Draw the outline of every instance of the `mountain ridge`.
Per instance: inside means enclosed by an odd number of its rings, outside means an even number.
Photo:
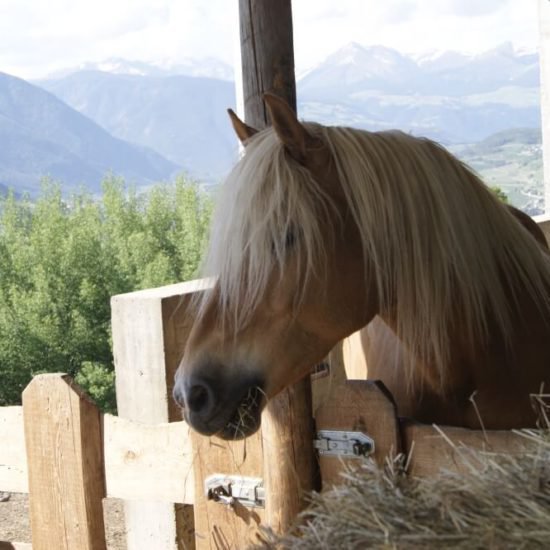
[[[6,187],[16,187],[19,192],[36,193],[41,177],[48,176],[62,180],[67,187],[73,188],[84,182],[94,191],[98,191],[101,180],[108,172],[119,174],[141,185],[169,177],[179,169],[177,165],[165,159],[158,153],[113,137],[96,123],[70,107],[52,94],[23,80],[4,73],[0,73],[0,163],[0,184]]]

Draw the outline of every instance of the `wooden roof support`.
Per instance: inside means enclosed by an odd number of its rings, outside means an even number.
[[[263,445],[263,476],[266,489],[265,523],[278,532],[286,531],[304,505],[303,492],[313,489],[315,464],[312,446],[313,426],[311,411],[311,389],[310,378],[306,379],[285,390],[268,404],[263,414],[261,433]],[[262,97],[264,92],[271,92],[283,98],[296,110],[296,90],[294,65],[291,0],[239,0],[242,74],[245,123],[257,129],[265,128],[270,123]]]
[[[269,91],[283,98],[296,110],[296,92],[294,64],[291,0],[239,0],[239,8],[242,78],[245,122],[258,129],[266,127],[269,123],[265,106],[262,100],[262,94]]]
[[[541,83],[540,81],[541,104],[543,152],[543,170],[545,202],[545,213],[550,215],[550,0],[539,0],[539,43]]]

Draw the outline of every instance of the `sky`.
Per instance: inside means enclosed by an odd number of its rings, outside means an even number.
[[[172,66],[187,58],[196,59],[215,57],[233,66],[238,53],[238,0],[0,0],[0,71],[26,78],[39,78],[51,73],[88,62],[97,62],[116,57]],[[352,41],[365,45],[379,44],[394,48],[405,53],[422,53],[435,50],[452,49],[469,53],[484,51],[510,40],[517,50],[536,51],[538,34],[537,11],[538,0],[293,0],[295,64],[298,73],[310,68],[341,47]]]

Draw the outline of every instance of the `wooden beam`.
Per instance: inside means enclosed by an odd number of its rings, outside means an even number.
[[[543,171],[545,195],[545,212],[550,214],[550,0],[539,0],[539,52],[540,74],[541,79],[540,86],[542,126],[543,167]]]
[[[527,450],[536,448],[536,443],[522,435],[511,430],[474,430],[463,428],[444,426],[440,427],[420,424],[410,420],[403,420],[401,424],[401,431],[405,447],[409,453],[408,466],[408,473],[413,476],[420,477],[437,476],[442,470],[463,473],[467,473],[473,468],[480,468],[482,464],[474,451],[480,451],[484,453],[504,453],[508,455],[521,454]]]
[[[101,416],[102,438],[102,459],[104,463],[106,494],[108,498],[188,504],[194,504],[193,453],[189,437],[189,428],[185,421],[159,424],[145,424],[107,414]],[[0,440],[3,444],[0,448],[0,492],[29,493],[23,419],[23,406],[0,407]]]
[[[183,354],[183,349],[192,321],[186,313],[187,304],[192,294],[204,288],[206,283],[195,281],[116,296],[111,299],[113,343],[118,412],[121,417],[149,424],[172,422],[182,420],[172,397],[172,391],[175,372]],[[170,503],[125,501],[128,550],[139,550],[145,547],[160,550],[178,550],[194,548],[193,525],[189,523],[192,514],[190,510]],[[173,480],[182,484],[185,480]]]
[[[284,391],[269,402],[263,414],[261,431],[264,448],[263,476],[266,489],[266,523],[277,532],[283,532],[287,530],[300,510],[304,507],[304,493],[314,488],[315,465],[311,442],[313,427],[311,408],[311,387],[309,377]],[[239,0],[243,90],[245,122],[254,128],[261,129],[267,126],[269,122],[262,95],[265,91],[273,92],[284,99],[296,111],[296,87],[295,83],[291,0]]]
[[[190,428],[184,421],[159,424],[144,424],[110,415],[104,415],[103,419],[106,496],[112,498],[170,503],[194,504],[193,453],[189,436]]]
[[[24,422],[29,478],[32,543],[34,550],[49,550],[53,548],[61,550],[106,550],[102,500],[105,495],[100,414],[97,408],[79,388],[74,385],[70,377],[60,374],[45,374],[35,377],[23,392]]]
[[[246,548],[256,542],[260,524],[266,525],[266,517],[264,508],[248,508],[238,504],[230,506],[206,498],[204,482],[211,475],[233,475],[262,478],[263,466],[261,433],[257,433],[245,440],[235,442],[222,440],[216,437],[206,437],[192,431],[190,435],[194,452],[195,492],[195,526],[197,550],[212,550]]]
[[[291,0],[239,0],[241,49],[242,81],[245,121],[256,129],[262,129],[268,125],[267,113],[262,98],[263,93],[269,91],[283,98],[296,110],[296,92],[294,68],[293,38],[291,4]]]
[[[28,493],[28,482],[27,463],[25,447],[25,439],[23,417],[23,408],[20,406],[0,407],[0,492],[9,492]]]
[[[316,430],[354,431],[363,433],[374,440],[375,448],[373,457],[381,466],[388,456],[395,456],[402,451],[400,430],[395,405],[388,391],[381,382],[368,380],[349,380],[344,383],[333,388],[326,402],[316,410]],[[337,456],[320,456],[320,464],[323,483],[323,488],[341,483],[341,475],[348,468],[362,462],[353,458],[344,458]]]
[[[548,243],[550,244],[550,213],[548,214],[534,216],[533,219],[537,224],[544,234]]]

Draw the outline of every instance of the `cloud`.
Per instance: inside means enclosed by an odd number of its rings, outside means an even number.
[[[455,50],[473,53],[487,50],[505,41],[510,41],[517,47],[533,50],[537,48],[537,2],[520,2],[512,0],[387,0],[383,2],[376,0],[339,0],[337,4],[339,17],[322,19],[321,15],[329,0],[317,0],[317,13],[308,11],[309,2],[298,1],[294,1],[295,21],[295,47],[297,67],[310,67],[337,49],[352,41],[366,45],[381,44],[406,52],[423,52],[433,50]]]
[[[49,71],[79,64],[86,61],[98,61],[111,57],[122,57],[152,61],[172,59],[176,62],[179,58],[215,56],[231,63],[233,59],[234,32],[236,28],[236,3],[223,0],[211,0],[207,3],[199,0],[172,1],[166,0],[52,0],[45,2],[39,0],[0,0],[0,70],[17,67],[24,76],[39,76]]]
[[[502,9],[509,3],[509,0],[440,0],[437,4],[437,8],[443,13],[450,14],[461,17],[473,17],[490,14]]]
[[[169,61],[176,63],[183,58],[216,57],[233,64],[238,36],[237,0],[63,0],[0,0],[0,70],[27,77],[41,76],[50,71],[77,65],[86,61],[100,61],[110,57],[122,57],[152,62]],[[466,51],[477,51],[490,48],[508,39],[518,46],[534,50],[537,40],[537,3],[517,0],[353,0],[293,0],[295,59],[299,71],[311,66],[350,41],[366,44],[381,44],[407,52],[435,49],[456,49]]]

